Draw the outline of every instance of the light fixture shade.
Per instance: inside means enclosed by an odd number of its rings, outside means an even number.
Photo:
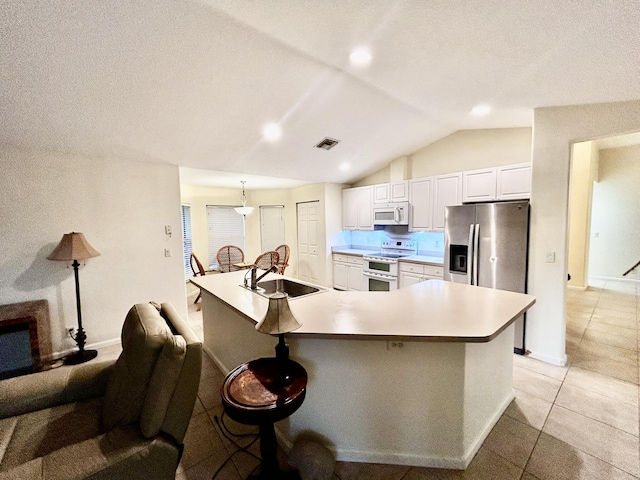
[[[64,234],[59,244],[47,258],[50,260],[61,261],[83,260],[101,255],[88,242],[82,233],[76,232],[70,232],[72,233]]]
[[[248,215],[252,213],[254,209],[254,207],[248,207],[245,206],[241,207],[235,207],[234,210],[239,214],[244,215]]]
[[[269,297],[269,305],[265,316],[255,327],[258,332],[267,334],[276,335],[291,332],[302,326],[293,315],[289,307],[288,296],[286,293],[278,292]]]

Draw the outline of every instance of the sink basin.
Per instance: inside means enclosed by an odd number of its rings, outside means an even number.
[[[290,298],[294,298],[322,292],[327,290],[322,288],[298,282],[283,278],[283,279],[266,280],[257,283],[257,289],[252,291],[263,296],[268,297],[277,292],[287,293]]]

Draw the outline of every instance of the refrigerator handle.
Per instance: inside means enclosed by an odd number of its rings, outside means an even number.
[[[468,245],[469,250],[467,260],[468,269],[467,278],[468,284],[471,285],[473,284],[473,279],[475,264],[475,262],[469,262],[469,259],[475,259],[474,240],[474,224],[470,224],[469,233]]]
[[[479,245],[479,233],[480,225],[475,223],[474,235],[473,248],[473,285],[478,285],[478,267]]]

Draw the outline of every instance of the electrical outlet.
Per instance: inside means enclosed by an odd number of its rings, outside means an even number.
[[[73,326],[66,326],[66,329],[70,336],[73,336],[75,332],[75,327]]]
[[[398,349],[403,348],[404,345],[403,342],[399,341],[394,341],[388,340],[387,343],[387,349],[389,350],[394,349]]]
[[[165,247],[164,252],[165,257],[171,257],[172,255],[172,250],[170,248],[166,248]]]

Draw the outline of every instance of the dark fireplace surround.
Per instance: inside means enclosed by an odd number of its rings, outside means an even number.
[[[32,364],[30,370],[16,373],[21,374],[35,372],[45,369],[47,364],[52,360],[52,347],[50,331],[50,327],[49,308],[47,300],[36,300],[4,305],[0,305],[0,335],[23,330],[28,330]]]

